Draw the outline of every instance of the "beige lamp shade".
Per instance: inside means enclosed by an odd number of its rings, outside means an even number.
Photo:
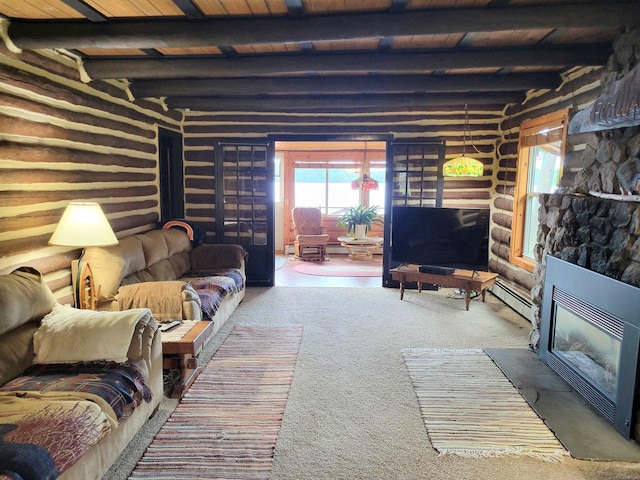
[[[101,246],[106,246],[115,245],[119,243],[110,225],[99,204],[92,202],[71,202],[65,210],[54,232],[49,241],[51,245],[78,247]]]

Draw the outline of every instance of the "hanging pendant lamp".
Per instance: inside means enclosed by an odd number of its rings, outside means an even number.
[[[363,190],[367,191],[374,190],[378,190],[379,186],[379,182],[371,177],[368,174],[364,173],[350,183],[353,190]],[[369,167],[368,163],[366,162],[367,152],[367,143],[365,140],[364,145],[364,153],[363,162],[364,166]]]
[[[443,176],[467,176],[478,177],[483,175],[483,163],[475,159],[465,155],[466,147],[466,138],[468,131],[468,105],[465,103],[465,120],[463,138],[463,146],[462,155],[445,162],[443,166]]]

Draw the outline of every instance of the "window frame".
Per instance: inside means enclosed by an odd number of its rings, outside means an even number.
[[[568,126],[569,108],[530,120],[524,121],[520,127],[518,143],[518,153],[513,208],[509,261],[513,264],[530,272],[534,270],[538,262],[523,256],[526,219],[526,206],[527,198],[530,194],[529,189],[529,154],[531,148],[549,143],[542,132],[546,129],[551,130],[561,128],[558,139],[561,143],[559,155],[561,159],[560,180],[562,177],[565,159],[566,143]]]

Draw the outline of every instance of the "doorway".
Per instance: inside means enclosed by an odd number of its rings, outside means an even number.
[[[276,253],[291,253],[294,237],[291,209],[295,207],[319,207],[323,215],[323,224],[329,235],[329,242],[334,250],[340,249],[337,237],[344,235],[344,230],[336,225],[339,216],[351,207],[361,204],[367,206],[377,206],[379,214],[384,216],[385,200],[386,141],[375,140],[371,141],[297,141],[275,141],[275,157],[276,241]],[[375,180],[377,188],[364,188],[357,182],[364,174]],[[371,234],[382,237],[383,233],[382,227],[376,226]]]

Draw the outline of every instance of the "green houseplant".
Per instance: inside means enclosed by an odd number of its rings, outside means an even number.
[[[338,218],[337,226],[347,229],[347,234],[355,238],[366,238],[367,233],[373,224],[383,225],[383,220],[378,216],[377,211],[378,206],[365,207],[362,204],[355,207],[350,207],[349,211]],[[356,226],[364,226],[362,236],[360,236],[360,232],[357,232]]]

